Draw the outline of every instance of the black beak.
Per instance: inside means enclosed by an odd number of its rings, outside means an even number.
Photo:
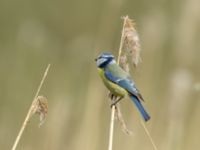
[[[95,61],[97,61],[97,58],[95,58]]]

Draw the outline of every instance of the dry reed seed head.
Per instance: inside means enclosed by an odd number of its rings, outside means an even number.
[[[43,124],[46,118],[48,110],[48,102],[46,97],[42,96],[38,96],[34,102],[32,112],[32,114],[38,114],[40,116],[40,120],[39,127]]]
[[[139,37],[137,32],[135,28],[135,23],[134,25],[133,20],[129,19],[129,17],[127,16],[125,17],[124,18],[124,32],[122,36],[123,36],[123,49],[127,52],[129,56],[131,56],[132,63],[133,63],[135,67],[136,67],[140,60],[140,48]]]

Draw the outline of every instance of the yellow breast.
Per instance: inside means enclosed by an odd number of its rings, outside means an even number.
[[[110,81],[106,78],[104,74],[104,70],[99,68],[98,69],[99,74],[103,81],[105,85],[110,91],[112,94],[123,97],[129,93],[125,90],[125,89],[114,83]]]

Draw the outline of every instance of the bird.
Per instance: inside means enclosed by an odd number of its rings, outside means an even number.
[[[98,71],[98,73],[103,81],[104,84],[111,93],[111,96],[117,98],[110,106],[115,105],[122,99],[128,96],[134,103],[144,120],[144,121],[148,121],[150,118],[150,116],[143,106],[142,103],[144,100],[138,89],[137,89],[135,84],[133,80],[128,73],[123,70],[116,62],[115,58],[111,53],[107,52],[103,52],[95,59]]]

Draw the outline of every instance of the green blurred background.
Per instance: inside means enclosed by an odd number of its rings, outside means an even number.
[[[141,53],[142,61],[137,70],[132,70],[132,74],[146,101],[145,105],[152,116],[151,121],[146,124],[159,150],[183,150],[200,149],[200,120],[199,116],[200,112],[200,18],[200,4],[199,0],[123,0],[59,0],[55,1],[51,0],[0,0],[0,150],[12,149],[11,148],[33,98],[47,64],[52,63],[48,76],[40,93],[48,98],[49,106],[49,111],[46,122],[42,127],[38,129],[38,118],[35,116],[28,125],[19,144],[17,149],[28,150],[102,150],[107,149],[110,115],[110,108],[106,90],[97,74],[94,58],[102,51],[110,51],[117,55],[121,33],[122,23],[121,17],[126,15],[135,20],[140,38],[142,51]],[[135,149],[146,150],[154,150],[140,123],[138,113],[130,100],[123,100],[121,104],[121,110],[129,129],[133,132],[133,136],[128,136],[122,132],[120,125],[116,121],[114,137],[114,150],[131,150]]]

